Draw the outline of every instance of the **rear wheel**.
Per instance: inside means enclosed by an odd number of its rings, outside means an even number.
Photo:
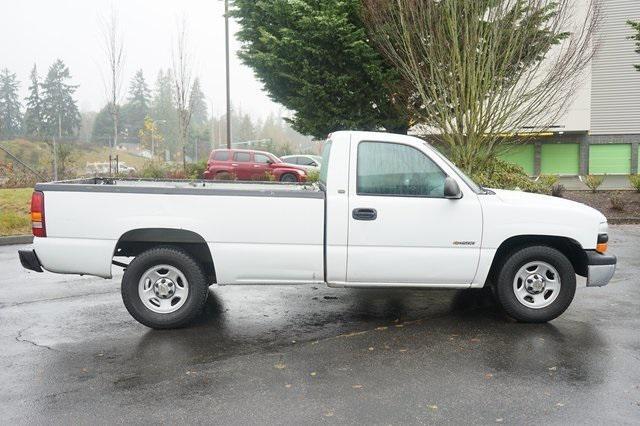
[[[283,182],[289,183],[293,183],[298,181],[296,176],[290,173],[285,173],[285,174],[281,176],[280,181]]]
[[[185,252],[177,248],[171,247],[159,247],[142,253],[135,258],[126,269],[122,282],[121,291],[124,304],[128,311],[137,321],[151,328],[160,329],[176,328],[184,326],[190,322],[201,312],[207,299],[208,293],[208,288],[203,271],[197,262]]]
[[[508,314],[519,321],[537,323],[549,321],[556,318],[566,310],[572,301],[575,293],[576,285],[575,271],[571,263],[566,256],[556,249],[545,246],[534,246],[521,249],[510,256],[503,264],[499,273],[495,289],[498,300]]]

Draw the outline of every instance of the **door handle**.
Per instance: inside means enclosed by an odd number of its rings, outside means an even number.
[[[234,166],[238,166],[238,164],[237,163],[233,163],[230,165]]]
[[[357,220],[368,221],[372,221],[377,219],[377,212],[375,209],[369,208],[357,208],[353,210],[352,215],[353,219]]]

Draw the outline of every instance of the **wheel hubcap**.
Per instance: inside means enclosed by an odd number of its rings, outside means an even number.
[[[186,301],[189,291],[189,285],[183,273],[175,267],[170,265],[157,265],[148,269],[142,276],[139,282],[138,292],[140,299],[147,308],[156,313],[171,313],[176,311],[182,307]]]
[[[517,272],[513,282],[513,291],[518,301],[525,306],[535,309],[540,309],[548,306],[553,303],[560,293],[561,283],[560,277],[556,269],[551,265],[545,262],[539,261],[534,261],[523,265]]]

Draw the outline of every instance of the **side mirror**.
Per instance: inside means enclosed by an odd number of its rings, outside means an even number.
[[[462,193],[456,181],[450,177],[446,177],[444,184],[444,197],[448,199],[458,199],[462,198]]]

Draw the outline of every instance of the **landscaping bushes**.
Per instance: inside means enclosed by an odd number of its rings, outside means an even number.
[[[522,167],[496,158],[490,165],[480,172],[474,173],[471,177],[475,182],[484,187],[499,189],[516,190],[521,190],[526,192],[541,193],[550,193],[550,187],[539,181],[538,182],[532,181]]]
[[[617,192],[612,193],[610,197],[610,200],[611,208],[616,211],[620,212],[625,210],[626,201],[624,195],[619,191],[615,191]]]
[[[631,175],[629,176],[629,180],[632,186],[639,192],[640,192],[640,175],[636,174],[637,175]]]
[[[602,175],[587,175],[582,178],[583,181],[588,188],[594,193],[595,193],[602,184],[604,180],[604,176]]]

